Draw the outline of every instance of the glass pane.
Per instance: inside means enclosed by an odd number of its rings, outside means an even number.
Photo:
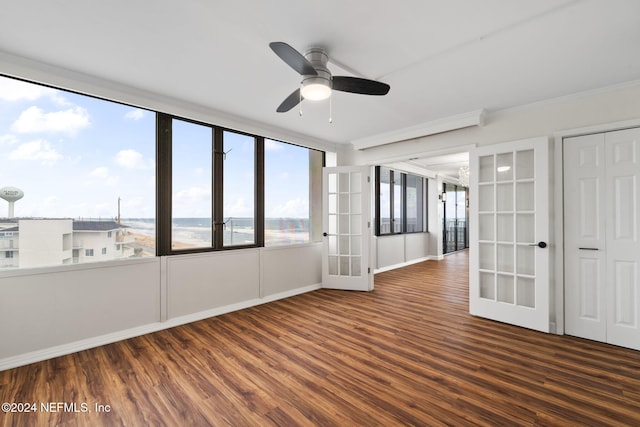
[[[339,176],[339,192],[344,193],[348,193],[349,191],[349,173],[340,173]]]
[[[494,189],[493,185],[480,185],[479,188],[479,212],[494,212]]]
[[[223,135],[223,151],[227,154],[224,158],[224,181],[223,214],[225,225],[223,246],[251,245],[255,243],[255,226],[254,221],[255,209],[254,205],[255,195],[255,138],[247,135],[238,134],[233,132],[225,131]]]
[[[497,214],[497,240],[503,242],[514,242],[513,229],[513,214]]]
[[[532,211],[535,209],[534,204],[534,182],[521,182],[516,184],[516,209],[520,211]]]
[[[527,150],[523,151],[518,151],[516,154],[516,175],[517,179],[530,179],[534,178],[534,150]]]
[[[350,251],[349,246],[350,248],[349,242],[350,244],[350,237],[348,236],[340,236],[339,239],[339,251],[340,255],[349,255]]]
[[[331,193],[337,193],[337,174],[335,173],[329,173],[327,174],[328,184],[328,192]]]
[[[479,183],[490,182],[494,182],[494,158],[493,154],[488,156],[483,156],[479,158]]]
[[[350,205],[351,213],[356,214],[360,214],[361,212],[361,205],[362,201],[360,192],[355,194],[351,194],[351,203]]]
[[[351,177],[350,192],[353,193],[357,193],[361,192],[361,173],[359,172],[353,172],[351,173]]]
[[[329,194],[328,197],[328,213],[333,214],[337,213],[337,195],[335,194]]]
[[[481,240],[485,240],[492,241],[495,239],[494,230],[494,214],[479,214],[479,222],[478,226],[479,238]]]
[[[9,186],[7,196],[22,197],[15,204],[11,221],[6,218],[8,212],[6,200],[0,200],[0,270],[104,261],[134,257],[155,256],[156,215],[155,184],[155,128],[156,116],[154,112],[0,76],[0,187]],[[4,308],[11,299],[3,288],[0,305]],[[194,173],[188,162],[180,165],[183,173]],[[8,18],[12,13],[5,8],[3,15]],[[189,224],[180,224],[179,233]],[[203,202],[194,199],[195,206]],[[119,206],[121,217],[117,218]]]
[[[527,275],[535,275],[535,247],[518,245],[517,248],[517,273]]]
[[[504,245],[498,244],[497,249],[497,270],[501,272],[514,272],[514,250],[513,245]]]
[[[480,297],[486,299],[495,300],[495,273],[480,272],[479,280],[480,288]]]
[[[351,251],[352,255],[361,255],[361,248],[360,250],[361,243],[359,235],[354,237],[351,237]]]
[[[353,235],[359,235],[361,234],[362,226],[361,221],[362,223],[362,216],[360,215],[351,215],[351,228],[350,233]]]
[[[512,275],[505,275],[497,274],[497,299],[499,302],[514,303],[514,279]]]
[[[512,211],[514,207],[513,198],[513,184],[510,183],[506,184],[497,184],[497,196],[496,211]]]
[[[391,184],[390,169],[381,167],[379,169],[379,195],[380,215],[379,222],[380,234],[387,234],[391,233]]]
[[[172,123],[172,186],[173,190],[172,199],[172,250],[212,246],[212,189],[211,185],[212,169],[212,128],[192,123],[174,119]]]
[[[336,256],[329,256],[328,259],[328,271],[329,275],[338,275],[338,257]]]
[[[338,253],[338,241],[337,236],[333,235],[329,235],[331,236],[328,236],[328,252],[330,255],[334,255]]]
[[[329,229],[328,234],[333,235],[338,234],[337,217],[337,215],[328,215],[328,217]]]
[[[507,181],[513,179],[513,153],[497,154],[496,179],[498,181]]]
[[[516,241],[519,243],[534,243],[535,239],[535,233],[534,214],[517,214],[516,219]]]
[[[340,194],[339,197],[339,212],[342,213],[349,213],[349,194]]]
[[[517,305],[526,307],[535,308],[535,283],[534,279],[529,278],[517,277]]]
[[[406,228],[406,232],[416,232],[423,231],[423,208],[424,204],[423,199],[423,178],[413,175],[408,174],[406,177],[406,213],[407,211],[406,220],[407,221]]]
[[[322,175],[321,162],[318,158],[322,153],[317,151],[274,140],[264,139],[264,185],[265,189],[264,204],[264,210],[265,246],[269,246],[308,242],[311,238],[310,231],[311,213],[318,210],[309,205],[315,199],[311,194],[314,182]],[[336,214],[337,202],[335,194],[328,194],[328,211]]]
[[[349,234],[349,215],[347,214],[343,214],[339,215],[339,234]]]
[[[479,243],[479,265],[480,269],[489,270],[495,270],[495,255],[494,253],[495,249],[495,245],[492,243]]]
[[[349,276],[350,274],[350,257],[348,256],[341,256],[340,258],[339,256],[340,271],[340,275],[343,276]]]
[[[354,276],[361,276],[361,261],[360,257],[352,257],[351,260],[351,275]]]

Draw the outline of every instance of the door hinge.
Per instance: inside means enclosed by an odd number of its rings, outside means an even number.
[[[372,268],[368,267],[368,274],[371,274],[371,269]]]
[[[367,182],[370,183],[370,176],[367,176]]]
[[[367,222],[367,227],[370,228],[370,221]]]

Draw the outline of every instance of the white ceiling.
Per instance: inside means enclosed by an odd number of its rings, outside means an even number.
[[[0,51],[69,69],[204,106],[226,114],[330,142],[344,143],[484,108],[491,111],[640,79],[640,0],[577,1],[559,0],[375,0],[273,1],[171,0],[23,0],[3,2],[0,18]],[[379,97],[333,92],[333,124],[328,123],[328,104],[304,102],[302,118],[296,109],[282,115],[274,111],[283,99],[297,87],[300,78],[267,47],[270,41],[284,41],[300,51],[313,46],[323,47],[336,62],[328,64],[334,75],[354,75],[384,81],[392,86],[388,96]]]

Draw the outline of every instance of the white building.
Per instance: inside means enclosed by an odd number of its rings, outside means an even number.
[[[0,268],[26,268],[52,266],[66,264],[105,261],[121,258],[126,258],[134,255],[134,249],[128,245],[134,240],[125,227],[113,221],[80,220],[66,219],[39,219],[9,219],[0,224]]]

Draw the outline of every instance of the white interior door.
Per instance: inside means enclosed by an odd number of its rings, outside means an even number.
[[[471,174],[470,207],[470,310],[471,314],[541,331],[549,332],[549,194],[549,141],[546,137],[499,144],[477,148],[470,153]]]
[[[604,133],[573,138],[565,138],[563,145],[564,171],[564,209],[565,299],[565,330],[566,334],[606,342],[606,311],[605,307],[606,271],[605,264],[606,242],[605,205],[604,200],[605,186],[605,166]]]
[[[370,166],[346,166],[344,167],[327,167],[323,169],[323,242],[322,279],[324,288],[369,291],[373,289],[373,277],[370,267],[369,243],[371,238],[370,233]]]
[[[640,157],[640,128],[624,130],[564,139],[565,231],[565,313],[566,333],[640,350],[640,243],[638,237],[638,224],[640,220]]]

